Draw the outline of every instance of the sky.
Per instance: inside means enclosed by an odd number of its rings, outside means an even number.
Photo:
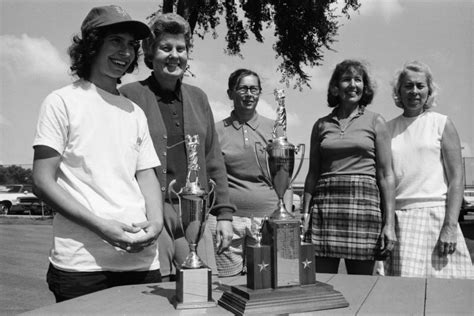
[[[341,24],[332,51],[326,51],[322,67],[304,68],[311,77],[310,87],[299,91],[280,83],[281,75],[276,69],[280,62],[272,48],[274,40],[272,28],[264,31],[265,43],[257,43],[251,34],[250,39],[242,48],[243,58],[225,55],[225,26],[219,27],[217,40],[209,34],[202,40],[196,36],[189,63],[195,77],[186,77],[184,81],[202,88],[208,95],[216,122],[224,118],[232,111],[232,105],[226,94],[226,83],[231,72],[241,67],[255,70],[261,76],[263,91],[257,109],[259,113],[272,119],[276,118],[276,102],[272,93],[275,88],[284,89],[288,121],[288,140],[294,144],[305,143],[308,156],[311,129],[316,120],[330,112],[326,102],[328,81],[336,64],[348,58],[362,59],[369,62],[371,72],[378,86],[374,100],[368,109],[381,113],[387,121],[401,114],[401,110],[394,105],[391,95],[391,83],[394,74],[406,61],[419,60],[429,65],[440,88],[436,111],[448,115],[456,126],[462,142],[464,156],[474,156],[474,83],[473,79],[474,51],[474,1],[467,0],[361,0],[362,6],[357,12],[352,12],[349,20],[342,16],[339,20]],[[0,164],[31,165],[33,156],[32,143],[41,102],[52,91],[68,84],[76,79],[69,74],[69,59],[67,52],[73,35],[77,33],[84,18],[92,7],[99,5],[119,4],[135,19],[146,21],[146,17],[157,9],[161,1],[123,0],[0,0]],[[123,77],[124,83],[145,79],[151,71],[141,62],[138,71]]]

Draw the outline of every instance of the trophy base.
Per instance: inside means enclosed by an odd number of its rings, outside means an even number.
[[[300,270],[299,268],[300,276],[300,285],[306,285],[315,284],[316,280],[315,276],[316,276],[315,266],[314,261],[315,263],[315,253],[313,244],[309,243],[302,242],[300,245]]]
[[[246,250],[247,256],[247,287],[254,290],[261,289],[269,288],[272,286],[271,281],[271,247],[266,245],[259,246],[247,246]]]
[[[218,301],[219,305],[236,315],[267,314],[278,314],[304,312],[340,308],[350,306],[340,292],[334,290],[332,286],[321,282],[316,282],[315,284],[300,286],[295,286],[272,289],[265,289],[253,290],[241,285],[231,287],[231,291],[226,291]]]
[[[212,299],[211,278],[211,269],[206,267],[197,269],[185,269],[178,267],[177,269],[176,294],[172,299],[173,306],[177,309],[186,309],[205,308],[216,307],[216,302]]]

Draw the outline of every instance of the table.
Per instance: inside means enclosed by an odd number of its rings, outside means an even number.
[[[330,310],[302,313],[298,315],[379,315],[383,314],[408,315],[472,315],[473,311],[474,291],[474,280],[434,279],[350,275],[342,274],[317,274],[317,280],[331,285],[344,296],[349,303],[349,307]],[[75,299],[29,311],[22,315],[64,315],[72,313],[90,315],[216,315],[231,315],[231,313],[219,306],[215,308],[187,310],[175,310],[170,301],[175,292],[175,283],[171,282],[150,284],[123,286],[112,288],[80,297]],[[213,296],[215,300],[219,299],[223,290],[233,285],[245,284],[245,277],[240,277],[213,279]]]

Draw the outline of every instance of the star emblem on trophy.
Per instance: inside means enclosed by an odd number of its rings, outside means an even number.
[[[309,261],[307,257],[304,262],[303,260],[301,263],[303,264],[303,268],[305,269],[309,268],[311,263],[313,262],[311,261]]]
[[[265,271],[266,271],[268,266],[270,265],[268,264],[263,261],[261,262],[263,263],[259,264],[258,265],[260,269],[260,272]]]

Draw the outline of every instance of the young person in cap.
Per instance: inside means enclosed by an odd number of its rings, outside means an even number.
[[[152,36],[142,42],[146,66],[154,71],[143,81],[131,83],[120,88],[121,92],[140,106],[146,114],[152,139],[162,164],[156,169],[163,191],[167,193],[168,183],[174,179],[178,180],[174,188],[184,187],[187,170],[186,150],[184,142],[184,135],[199,135],[201,144],[198,148],[199,178],[201,184],[207,184],[209,177],[216,182],[216,202],[211,213],[217,216],[216,232],[218,253],[228,248],[232,238],[232,214],[236,209],[229,201],[229,196],[226,170],[214,124],[214,118],[206,95],[200,88],[183,83],[183,76],[187,66],[188,53],[191,46],[191,31],[188,22],[176,13],[159,14],[151,23]],[[160,263],[163,276],[173,275],[175,266],[183,263],[189,251],[189,247],[179,228],[177,214],[170,204],[177,204],[177,199],[166,194],[164,212],[165,229],[158,240],[160,251]],[[212,235],[206,226],[203,237],[198,246],[197,253],[212,270],[213,274],[217,274]]]
[[[53,245],[49,256],[50,264],[47,276],[47,281],[58,302],[118,285],[160,282],[161,278],[156,241],[163,225],[161,190],[153,168],[160,164],[151,141],[145,115],[139,107],[118,93],[117,84],[125,72],[132,72],[137,65],[139,45],[137,41],[149,36],[149,28],[144,24],[134,20],[119,6],[93,7],[82,24],[81,36],[76,35],[69,50],[72,63],[71,71],[80,78],[72,84],[48,94],[42,105],[33,146],[34,150],[33,175],[36,194],[53,206],[57,213],[53,221]]]

